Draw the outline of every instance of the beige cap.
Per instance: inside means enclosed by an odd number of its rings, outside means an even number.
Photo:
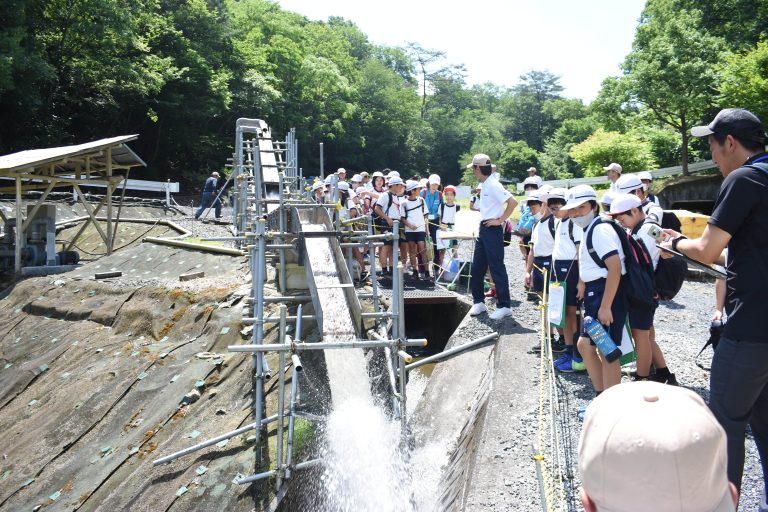
[[[617,163],[611,163],[607,166],[602,168],[605,170],[608,171],[614,171],[620,174],[622,173],[622,166]]]
[[[492,164],[491,160],[489,156],[485,154],[476,154],[473,158],[472,162],[466,166],[469,169],[475,166],[489,166]]]
[[[594,400],[586,412],[579,448],[579,466],[581,479],[585,490],[600,512],[630,512],[641,511],[668,512],[735,512],[726,473],[726,435],[707,406],[697,394],[687,389],[645,381],[626,383],[611,387]]]

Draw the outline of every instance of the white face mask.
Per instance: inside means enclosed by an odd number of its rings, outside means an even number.
[[[571,219],[574,224],[582,228],[582,229],[586,229],[594,219],[595,217],[594,211],[590,211],[588,214],[578,217],[574,217]]]
[[[543,214],[540,210],[539,212],[533,215],[534,219],[537,221],[541,220],[542,216],[543,218]]]

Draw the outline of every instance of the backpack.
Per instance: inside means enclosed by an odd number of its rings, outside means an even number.
[[[665,229],[671,229],[675,231],[680,232],[682,228],[681,223],[679,219],[673,211],[664,210],[661,221],[661,227]]]
[[[655,273],[655,281],[656,291],[660,300],[670,300],[674,298],[680,290],[687,274],[688,269],[687,262],[682,258],[676,256],[668,259],[659,258]],[[659,225],[653,222],[647,222],[650,224]]]
[[[625,284],[625,293],[631,308],[647,311],[653,310],[657,305],[655,298],[655,282],[652,261],[642,241],[637,240],[630,236],[619,226],[613,222],[605,222],[599,219],[586,235],[586,245],[589,255],[600,268],[607,269],[605,263],[597,254],[593,245],[593,236],[595,227],[600,224],[607,224],[615,231],[620,241],[625,257],[626,274],[621,278]]]
[[[504,224],[503,231],[503,246],[506,247],[512,244],[513,226],[511,221],[507,220]]]
[[[385,192],[388,196],[388,200],[386,208],[383,208],[382,211],[386,214],[389,210],[393,202],[393,194],[390,192]],[[382,217],[375,213],[375,208],[374,211],[374,215],[375,219],[378,219],[383,220],[383,217]]]

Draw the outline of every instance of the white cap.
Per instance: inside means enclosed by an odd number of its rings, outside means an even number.
[[[639,188],[643,188],[644,185],[638,175],[634,174],[628,174],[620,177],[616,182],[616,188],[619,192],[623,193],[627,193],[635,190]]]
[[[537,171],[538,170],[534,167],[529,167],[526,172],[530,173],[531,172],[536,173]]]
[[[370,176],[368,172],[366,171],[361,171],[360,174],[361,178],[368,177]]]
[[[338,168],[336,172],[338,174],[342,173],[346,174],[347,171],[343,168]]]
[[[560,199],[565,201],[569,192],[564,188],[552,188],[548,193],[548,199]]]
[[[366,187],[362,186],[360,186],[355,189],[355,193],[359,195],[360,195],[366,192],[367,191]]]
[[[354,183],[355,182],[361,182],[362,180],[362,176],[361,178],[360,174],[357,174],[353,175],[350,181]]]
[[[372,175],[372,179],[376,177],[384,177],[384,174],[380,171],[375,171]]]
[[[313,183],[312,187],[312,191],[316,191],[318,189],[324,188],[325,186],[325,184],[321,181],[317,181]]]
[[[419,188],[419,182],[418,182],[414,180],[407,180],[405,184],[405,188],[406,192],[408,192],[414,189]]]
[[[387,174],[386,178],[391,180],[394,177],[400,177],[400,175],[398,171],[391,171]]]
[[[643,171],[636,174],[640,180],[645,180],[652,181],[653,177],[651,173],[647,171]]]
[[[475,166],[489,166],[492,164],[491,160],[489,156],[485,154],[476,154],[473,158],[472,162],[466,166],[469,170]]]
[[[613,216],[630,211],[633,208],[639,208],[642,203],[638,196],[631,194],[619,194],[615,196],[610,204],[610,211],[609,215]]]
[[[343,181],[339,181],[341,182],[338,182],[337,187],[340,190],[347,191],[351,188],[350,187],[349,183]]]
[[[578,185],[570,189],[567,204],[560,209],[563,210],[569,210],[577,207],[591,200],[597,201],[597,197],[593,188],[587,185]]]
[[[536,191],[532,191],[530,195],[525,199],[526,204],[530,202],[536,201],[539,202],[543,202],[546,200],[544,196],[547,196],[544,192],[537,190]]]
[[[696,393],[683,388],[645,381],[620,384],[608,389],[593,401],[586,411],[579,447],[579,470],[584,489],[600,512],[652,511],[657,512],[735,512],[726,472],[726,435],[704,402]]]
[[[614,192],[610,191],[606,191],[600,200],[601,204],[610,206],[616,194]]]
[[[540,185],[540,183],[536,176],[530,176],[532,177],[525,178],[522,183],[524,187],[528,185],[534,185],[538,188]]]
[[[427,178],[423,178],[419,180],[419,187],[425,188],[426,187],[427,187],[429,182]]]
[[[617,163],[611,163],[607,166],[602,168],[605,170],[608,171],[615,171],[620,174],[622,173],[622,166]]]
[[[435,174],[431,174],[428,179],[428,183],[431,184],[438,184],[438,186],[441,182],[441,179],[439,175]]]
[[[394,176],[389,179],[389,186],[402,185],[403,183],[402,179],[398,176]]]

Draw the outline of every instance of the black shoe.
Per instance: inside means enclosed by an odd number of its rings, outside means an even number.
[[[553,354],[554,353],[564,353],[566,349],[566,346],[562,339],[562,337],[556,340],[552,340],[551,345]]]
[[[679,386],[678,382],[674,374],[671,372],[665,375],[654,374],[649,377],[648,380],[674,386]]]

